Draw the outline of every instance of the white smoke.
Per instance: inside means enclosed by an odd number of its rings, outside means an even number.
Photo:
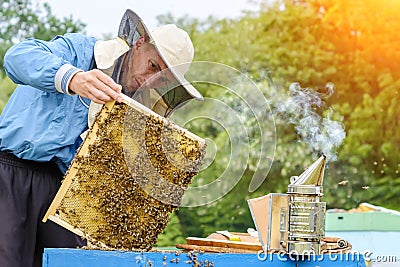
[[[332,108],[326,108],[324,100],[332,95],[334,90],[334,86],[331,82],[326,85],[326,93],[320,93],[309,88],[302,88],[299,83],[292,83],[289,88],[289,96],[275,103],[275,115],[294,125],[296,131],[304,142],[307,143],[313,154],[324,154],[329,162],[337,160],[337,149],[343,141],[346,135],[343,125],[338,121],[331,120],[331,117],[334,112]],[[328,115],[324,117],[318,113],[323,113],[324,110],[329,110]]]

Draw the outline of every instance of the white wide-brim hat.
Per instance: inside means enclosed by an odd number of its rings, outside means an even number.
[[[191,99],[203,100],[202,95],[186,80],[185,75],[189,68],[194,56],[194,48],[191,40],[187,32],[179,28],[173,24],[169,24],[152,29],[154,30],[149,31],[141,19],[136,13],[129,9],[125,13],[120,24],[118,36],[125,40],[131,47],[140,36],[146,36],[151,44],[153,44],[166,65],[176,79],[179,84],[173,91],[174,99],[177,98],[184,101]]]

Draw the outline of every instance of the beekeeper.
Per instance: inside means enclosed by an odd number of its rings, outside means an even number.
[[[73,247],[82,246],[84,242],[70,232],[50,221],[44,223],[40,222],[60,186],[62,178],[82,141],[81,134],[88,129],[88,113],[90,106],[100,105],[112,100],[121,101],[121,92],[134,98],[163,116],[168,116],[176,109],[191,99],[202,99],[201,94],[183,77],[194,57],[194,48],[189,36],[185,31],[172,24],[158,27],[149,32],[134,11],[127,10],[121,22],[117,40],[102,41],[79,34],[68,34],[56,37],[50,41],[28,39],[10,48],[5,55],[4,64],[7,74],[15,83],[19,84],[10,98],[0,117],[0,266],[15,267],[41,266],[43,247]]]

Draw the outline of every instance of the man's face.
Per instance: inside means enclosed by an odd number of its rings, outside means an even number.
[[[138,89],[157,88],[164,86],[168,83],[173,81],[174,79],[172,75],[169,71],[164,71],[167,67],[153,45],[146,42],[145,41],[144,37],[141,37],[131,48],[124,60],[120,76],[120,81],[126,94],[131,95]]]

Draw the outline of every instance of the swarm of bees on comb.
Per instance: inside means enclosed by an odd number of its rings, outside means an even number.
[[[136,109],[122,103],[107,103],[102,109],[84,142],[80,148],[65,177],[62,185],[48,212],[50,219],[86,238],[92,245],[107,249],[140,250],[150,250],[157,241],[157,236],[166,228],[171,212],[180,205],[183,195],[202,163],[205,152],[205,141],[165,119]]]

